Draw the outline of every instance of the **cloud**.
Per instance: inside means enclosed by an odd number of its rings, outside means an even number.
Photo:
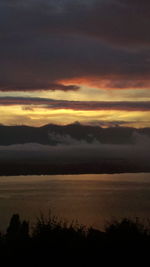
[[[149,33],[150,23],[150,6],[148,1],[103,0],[97,1],[93,0],[85,1],[62,0],[58,1],[50,0],[37,0],[18,1],[0,0],[0,56],[1,60],[0,73],[0,91],[24,91],[47,90],[64,90],[66,91],[78,89],[78,84],[71,83],[67,86],[60,83],[60,80],[67,80],[77,78],[97,79],[100,88],[120,88],[122,89],[131,87],[135,88],[150,88],[150,69],[149,65],[150,59],[150,37]]]
[[[87,121],[84,123],[82,122],[83,125],[95,126],[104,127],[117,127],[122,126],[120,127],[125,126],[132,124],[131,125],[136,123],[136,121],[118,121],[120,120],[116,121],[118,120],[114,121],[110,121],[96,120],[89,120],[91,121]]]
[[[35,107],[37,106],[42,108],[51,109],[61,109],[82,110],[90,111],[94,110],[115,110],[136,111],[150,111],[150,101],[135,101],[137,102],[129,101],[76,101],[58,100],[45,98],[41,98],[17,97],[0,97],[0,105],[6,106],[21,105],[32,105]]]
[[[7,84],[7,86],[2,84],[1,83],[0,90],[1,92],[16,91],[37,91],[48,90],[55,91],[55,90],[70,91],[70,90],[73,91],[78,90],[80,87],[76,85],[64,85],[59,83],[55,83],[51,84],[51,83],[34,82],[34,84],[33,84],[29,82],[25,82],[24,84],[20,83],[16,83],[16,85],[12,85]]]
[[[5,36],[7,33],[20,34],[22,33],[43,34],[47,33],[54,34],[78,34],[90,36],[94,36],[102,40],[125,46],[126,45],[150,45],[150,38],[147,33],[150,25],[150,4],[146,1],[138,2],[140,1],[112,0],[98,1],[94,0],[86,1],[55,1],[51,0],[27,1],[8,1],[2,0],[1,5],[2,11],[5,11],[6,16],[9,12],[10,17],[9,21],[3,27]],[[11,18],[13,19],[13,23],[11,23]]]
[[[127,164],[127,162],[136,167],[136,164],[140,164],[142,166],[149,166],[150,148],[150,138],[135,133],[134,137],[135,141],[135,144],[129,145],[122,145],[102,144],[95,140],[90,144],[84,141],[80,141],[74,140],[68,136],[64,136],[64,139],[62,139],[62,143],[55,146],[35,144],[13,145],[5,147],[0,145],[0,160],[6,161],[6,163],[8,159],[10,161],[15,159],[24,160],[34,161],[43,162],[49,162],[52,164],[57,164],[60,168],[59,164],[63,165],[64,164],[82,164],[100,164],[100,162],[111,162],[111,165],[116,164]],[[55,137],[58,139],[58,136]]]

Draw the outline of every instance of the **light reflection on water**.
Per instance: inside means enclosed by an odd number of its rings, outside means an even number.
[[[105,222],[114,218],[131,217],[150,218],[150,173],[142,173],[138,174],[121,174],[75,175],[62,175],[36,176],[0,177],[0,229],[4,231],[12,213],[20,213],[23,219],[27,219],[33,222],[40,212],[47,215],[50,209],[53,214],[67,219],[70,221],[77,219],[80,223],[100,228],[104,226]]]

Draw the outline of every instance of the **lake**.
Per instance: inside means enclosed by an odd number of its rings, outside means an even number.
[[[79,223],[93,226],[102,229],[107,221],[124,217],[134,218],[139,217],[142,219],[150,218],[150,173],[138,173],[136,174],[120,174],[66,175],[30,176],[22,176],[0,177],[0,230],[3,231],[5,230],[10,218],[13,213],[19,213],[23,219],[28,219],[31,223],[35,222],[36,218],[41,213],[48,215],[50,210],[55,215],[71,221],[77,219]]]

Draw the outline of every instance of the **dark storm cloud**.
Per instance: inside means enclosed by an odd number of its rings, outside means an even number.
[[[58,85],[58,81],[65,79],[96,76],[101,80],[106,80],[106,87],[115,88],[126,88],[130,87],[139,88],[149,88],[150,82],[150,49],[149,51],[150,39],[149,31],[150,25],[150,5],[148,1],[103,0],[99,1],[62,1],[34,0],[18,1],[0,0],[0,57],[1,61],[0,72],[0,90],[3,91],[29,90],[73,90],[78,89],[72,85],[65,86],[62,84]]]
[[[15,97],[1,97],[0,100],[0,105],[8,106],[15,105],[36,105],[39,107],[43,107],[49,109],[62,109],[83,110],[116,110],[137,111],[150,111],[150,101],[137,102],[129,101],[112,101],[114,102],[108,101],[75,101],[59,100],[43,98],[31,98],[23,97],[25,98]]]
[[[127,44],[149,44],[150,42],[149,30],[150,22],[150,5],[148,1],[111,0],[99,1],[94,0],[88,1],[64,1],[42,0],[36,1],[29,0],[25,1],[0,1],[4,12],[3,19],[5,16],[4,23],[8,15],[11,16],[4,27],[6,33],[8,32],[21,33],[22,28],[25,31],[34,33],[38,32],[57,33],[78,33],[95,36],[101,39],[111,42],[124,44],[124,42]]]
[[[25,81],[23,85],[21,82],[16,83],[15,85],[9,84],[6,85],[6,84],[1,83],[0,91],[4,92],[11,91],[33,91],[50,90],[54,91],[57,90],[68,91],[70,90],[75,91],[79,89],[81,87],[74,85],[66,85],[55,83],[49,84],[51,83],[45,83],[43,80],[43,84],[40,80],[40,82],[36,81],[31,81],[29,82]]]

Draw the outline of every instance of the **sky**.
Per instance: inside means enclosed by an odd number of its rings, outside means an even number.
[[[150,127],[150,36],[149,32],[150,26],[150,0],[144,0],[76,0],[0,0],[0,117],[0,123],[7,125],[27,125],[40,126],[45,124],[54,123],[63,125],[77,121],[84,124],[108,126],[112,124],[123,126],[130,126],[139,128]]]

